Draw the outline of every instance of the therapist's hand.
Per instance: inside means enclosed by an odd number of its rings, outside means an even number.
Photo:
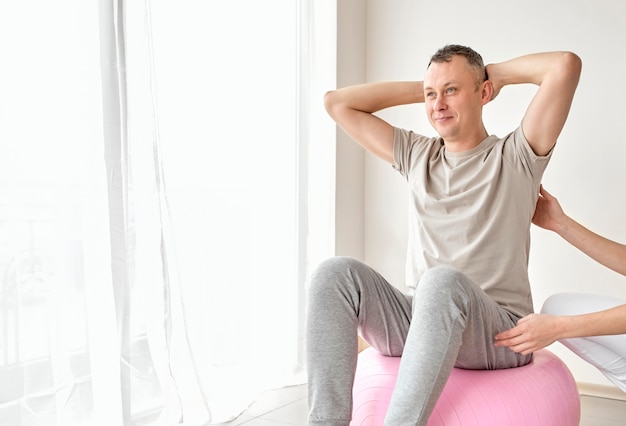
[[[502,347],[507,347],[516,352],[526,355],[548,346],[558,340],[562,326],[560,317],[544,314],[531,314],[520,319],[515,327],[500,333],[495,336],[495,346]]]

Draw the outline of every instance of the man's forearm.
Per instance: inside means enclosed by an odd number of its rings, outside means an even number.
[[[326,107],[334,105],[338,105],[360,111],[372,113],[391,107],[401,105],[424,102],[423,83],[420,81],[395,81],[387,82],[369,83],[351,86],[331,91],[326,94],[325,101]]]
[[[568,68],[570,58],[577,57],[570,52],[545,52],[529,54],[498,63],[488,64],[486,68],[490,80],[500,87],[507,85],[528,83],[540,85],[547,76],[557,74]]]

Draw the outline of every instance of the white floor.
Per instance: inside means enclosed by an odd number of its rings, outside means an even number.
[[[279,426],[284,425],[305,426],[307,417],[307,392],[305,384],[272,391],[265,393],[241,416],[236,420],[226,423],[222,423],[221,426],[234,426],[238,425],[253,426],[267,426],[272,425]],[[626,401],[593,397],[582,395],[581,400],[581,419],[580,426],[626,426]]]
[[[626,401],[620,400],[592,397],[583,395],[581,398],[581,419],[580,426],[622,426],[626,425]]]
[[[233,426],[238,425],[253,426],[286,425],[305,426],[307,423],[307,414],[308,410],[306,385],[300,385],[267,392],[261,395],[259,399],[242,415],[234,421],[220,424],[220,426]]]

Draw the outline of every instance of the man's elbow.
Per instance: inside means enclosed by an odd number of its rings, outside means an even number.
[[[323,99],[325,108],[328,114],[335,120],[342,106],[342,102],[340,98],[339,94],[337,90],[331,90],[326,92]]]
[[[325,93],[323,100],[326,111],[330,114],[337,102],[336,91],[334,90],[330,90]]]
[[[559,70],[562,74],[564,78],[578,82],[581,73],[582,67],[582,61],[580,57],[576,54],[570,51],[566,51],[561,54]]]

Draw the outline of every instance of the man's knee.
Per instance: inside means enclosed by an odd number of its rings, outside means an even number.
[[[421,276],[416,289],[416,302],[437,305],[449,305],[451,302],[457,305],[462,304],[467,300],[467,286],[472,284],[463,273],[454,268],[446,266],[437,266],[428,270]]]
[[[453,267],[445,266],[436,266],[423,273],[419,280],[417,288],[421,288],[425,290],[429,290],[440,291],[444,289],[450,289],[453,291],[460,287],[464,287],[467,280],[464,274]]]
[[[353,272],[361,268],[363,264],[354,258],[342,256],[337,256],[325,260],[319,264],[313,273],[310,280],[309,291],[311,295],[320,294],[327,294],[331,290],[336,290],[338,286],[352,285],[352,280]]]

